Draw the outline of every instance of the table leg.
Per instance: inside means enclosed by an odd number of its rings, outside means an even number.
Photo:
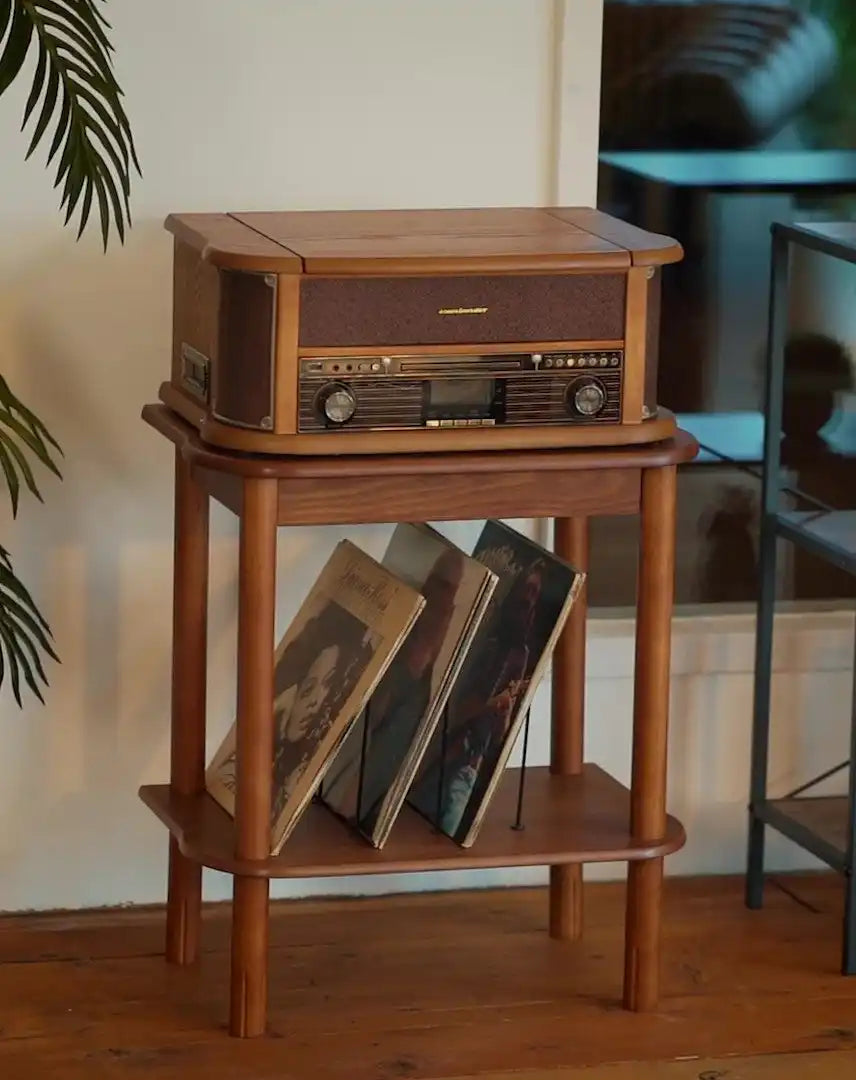
[[[775,524],[770,515],[765,513],[761,522],[759,548],[760,581],[756,606],[755,670],[750,772],[749,823],[745,900],[750,909],[761,908],[764,896],[764,857],[766,830],[765,822],[757,816],[757,809],[766,797],[769,755],[774,623],[776,600],[776,578],[777,540]]]
[[[553,662],[551,760],[551,772],[561,775],[578,775],[583,769],[587,593],[584,587],[577,599],[555,650]],[[565,940],[576,940],[582,935],[583,903],[583,869],[580,863],[550,866],[550,937]],[[588,568],[588,519],[584,517],[555,519],[555,553],[583,572]]]
[[[636,841],[661,840],[666,828],[667,751],[670,683],[671,621],[674,593],[676,468],[672,466],[642,471],[641,530],[638,572],[631,798],[631,834]],[[629,863],[626,917],[624,1003],[631,1010],[644,1011],[655,1007],[659,994],[660,939],[663,857]]]
[[[173,619],[170,783],[178,793],[192,795],[204,791],[207,658],[207,609],[209,553],[209,501],[207,493],[195,482],[191,468],[179,451],[175,454]],[[182,855],[175,838],[170,838],[166,930],[166,957],[169,962],[184,965],[193,964],[198,954],[202,896],[202,866]]]
[[[278,485],[275,479],[245,478],[243,485],[243,504],[240,522],[236,762],[236,855],[246,859],[265,859],[270,853],[270,819],[273,746],[274,655],[277,500]],[[251,1037],[263,1034],[266,1024],[269,879],[235,876],[233,888],[232,957],[230,1032],[234,1036]]]
[[[848,790],[849,798],[848,806],[847,853],[848,868],[846,874],[841,972],[844,976],[856,976],[856,663],[854,663],[854,673],[852,681],[851,700],[850,756]]]

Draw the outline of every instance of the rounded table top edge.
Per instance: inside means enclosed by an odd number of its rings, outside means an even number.
[[[205,444],[194,427],[161,403],[150,403],[143,407],[141,414],[143,420],[175,444],[188,463],[208,470],[247,477],[288,480],[357,477],[444,474],[459,470],[468,473],[516,473],[542,469],[555,472],[567,471],[634,468],[643,469],[675,466],[693,460],[699,452],[699,443],[691,433],[679,427],[673,437],[661,442],[611,447],[571,448],[565,449],[452,451],[436,454],[285,456],[229,451]]]

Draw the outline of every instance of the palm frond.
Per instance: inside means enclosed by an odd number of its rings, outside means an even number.
[[[111,56],[113,49],[105,31],[111,27],[97,6],[104,0],[0,0],[0,95],[20,72],[33,41],[38,52],[32,87],[25,106],[22,129],[34,122],[27,159],[43,141],[51,123],[54,129],[46,160],[49,165],[59,153],[54,187],[62,186],[61,208],[65,207],[65,225],[79,206],[78,238],[83,235],[94,201],[99,211],[103,246],[107,247],[111,220],[122,242],[131,223],[130,202],[131,165],[142,175],[129,123],[122,104],[123,94],[113,74]]]
[[[21,677],[40,701],[45,702],[39,684],[48,684],[41,658],[42,653],[59,662],[59,658],[53,648],[51,630],[27,589],[14,573],[9,553],[0,546],[0,686],[8,674],[16,701],[21,707]]]
[[[61,478],[61,473],[54,460],[52,448],[62,455],[62,450],[43,422],[14,395],[4,378],[0,375],[0,465],[5,476],[12,506],[13,516],[17,514],[21,479],[36,498],[43,500],[26,452],[30,452],[39,461],[57,476]]]
[[[0,545],[0,687],[9,678],[16,701],[21,706],[22,678],[39,700],[44,702],[39,683],[48,684],[41,657],[42,653],[59,662],[52,645],[51,630],[29,592],[14,572],[9,552]],[[41,498],[32,468],[26,454],[27,450],[59,476],[59,471],[53,459],[52,448],[62,455],[61,449],[42,421],[13,394],[4,378],[0,375],[0,462],[6,479],[14,516],[17,512],[21,479],[37,498]]]

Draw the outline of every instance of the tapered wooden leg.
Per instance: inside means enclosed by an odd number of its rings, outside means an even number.
[[[659,999],[660,927],[663,878],[663,858],[632,862],[629,867],[626,936],[624,1002],[627,1009],[644,1012],[655,1008]]]
[[[577,940],[583,935],[583,869],[580,863],[550,866],[550,891],[549,928],[550,936],[556,939],[568,941]]]
[[[252,1039],[265,1033],[267,1012],[269,891],[268,878],[235,877],[233,895],[234,919],[232,933],[232,961],[230,1031],[233,1036]]]
[[[270,819],[273,746],[274,652],[276,561],[277,480],[249,478],[243,484],[243,504],[240,527],[236,769],[236,854],[243,859],[265,859],[270,851]],[[267,878],[235,877],[233,891],[232,958],[230,1029],[232,1036],[256,1037],[265,1031],[267,1006],[267,960],[269,883]]]
[[[587,594],[584,587],[577,599],[556,648],[553,662],[551,768],[554,773],[562,775],[577,775],[583,770]],[[577,940],[582,934],[583,910],[583,869],[581,864],[563,864],[550,867],[550,936],[564,940]],[[588,518],[556,519],[554,545],[556,553],[582,571],[588,570]]]
[[[169,962],[184,966],[194,963],[198,956],[201,925],[202,887],[202,866],[181,854],[176,838],[170,836],[169,849],[168,890],[166,936],[166,957]]]
[[[676,469],[672,466],[643,471],[637,605],[631,799],[631,832],[634,840],[651,841],[662,839],[666,829],[666,782],[670,679],[671,623],[674,592]],[[663,862],[660,858],[643,862],[631,862],[629,868],[626,919],[624,1007],[640,1012],[655,1007],[659,994],[660,938]]]
[[[181,794],[195,794],[204,791],[207,654],[207,614],[209,547],[209,496],[195,483],[190,466],[177,451],[175,463],[173,631],[170,783]],[[166,957],[169,962],[184,965],[193,963],[198,955],[202,894],[202,866],[182,855],[176,841],[171,837],[169,847],[168,893],[166,929]]]

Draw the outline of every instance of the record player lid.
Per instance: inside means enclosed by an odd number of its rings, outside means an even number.
[[[621,269],[636,265],[657,265],[680,260],[682,248],[673,238],[651,233],[594,209],[585,207],[533,208],[504,208],[338,211],[254,211],[219,214],[172,214],[164,226],[177,237],[202,251],[205,259],[224,268],[321,275],[431,274]]]

